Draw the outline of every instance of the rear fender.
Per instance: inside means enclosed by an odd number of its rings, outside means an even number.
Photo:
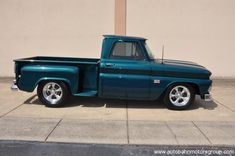
[[[21,75],[17,84],[20,90],[31,92],[35,89],[38,84],[43,81],[61,81],[65,82],[68,86],[72,94],[73,94],[77,93],[78,89],[79,75],[79,69],[78,67],[70,66],[50,65],[29,65],[21,68]]]

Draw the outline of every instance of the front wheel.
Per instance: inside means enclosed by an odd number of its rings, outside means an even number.
[[[194,102],[195,96],[195,92],[193,87],[189,85],[185,84],[177,84],[179,85],[174,85],[168,88],[165,95],[164,99],[164,103],[167,107],[167,108],[175,110],[182,110],[186,109]]]
[[[41,82],[38,87],[37,92],[39,100],[48,107],[58,107],[62,106],[67,98],[68,94],[68,89],[65,83],[64,83],[60,81],[44,81],[46,82]]]

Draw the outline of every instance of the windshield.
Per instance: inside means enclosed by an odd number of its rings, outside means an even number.
[[[149,57],[151,60],[155,59],[154,56],[151,51],[147,44],[145,43],[144,45]]]

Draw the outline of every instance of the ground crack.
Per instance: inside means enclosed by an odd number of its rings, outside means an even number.
[[[176,135],[170,127],[166,121],[165,123],[166,125],[170,131],[173,135],[175,139],[177,144],[179,144],[179,142]]]
[[[18,108],[24,104],[24,103],[21,104],[15,107],[9,111],[2,115],[0,117],[1,118],[7,115]]]
[[[63,119],[60,119],[59,121],[51,131],[47,136],[45,140],[44,141],[44,142],[48,142],[47,141],[50,136],[58,126],[61,122]]]
[[[210,140],[202,130],[192,121],[193,124],[200,132],[207,140],[211,145],[212,143]]]
[[[128,102],[126,102],[126,122],[127,136],[127,143],[129,144],[130,143],[129,138],[129,121],[128,108]]]

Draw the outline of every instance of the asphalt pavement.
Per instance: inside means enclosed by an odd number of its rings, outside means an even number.
[[[208,155],[219,156],[223,155],[228,156],[234,156],[235,146],[191,146],[183,145],[179,146],[165,145],[121,145],[111,144],[113,145],[107,144],[90,144],[68,143],[53,143],[49,142],[45,143],[40,142],[18,141],[0,141],[0,155],[9,156],[173,156],[177,155],[184,156],[199,156]]]

